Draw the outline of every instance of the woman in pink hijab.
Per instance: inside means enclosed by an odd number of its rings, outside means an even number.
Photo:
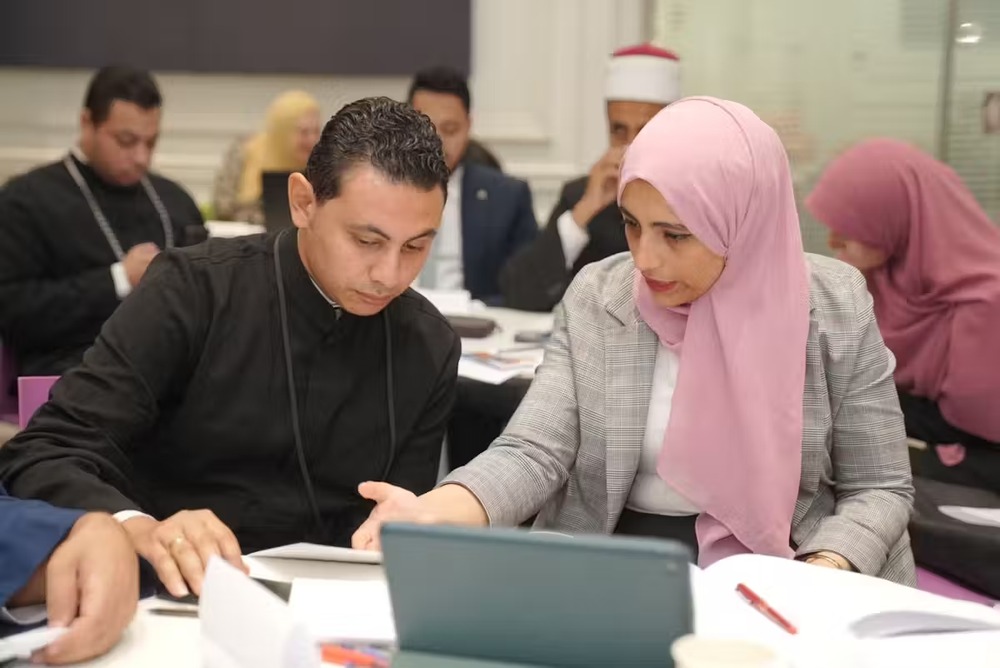
[[[908,144],[891,139],[876,139],[858,144],[831,163],[805,204],[813,215],[831,230],[830,243],[840,259],[860,269],[867,278],[879,327],[898,364],[895,375],[909,435],[931,444],[916,464],[921,475],[1000,491],[1000,229],[990,220],[953,170]]]
[[[630,251],[584,268],[557,309],[551,341],[530,390],[503,435],[488,450],[421,497],[383,483],[364,483],[359,492],[378,504],[354,537],[355,548],[377,548],[379,524],[388,520],[515,526],[535,516],[534,527],[562,532],[639,534],[679,540],[691,546],[702,566],[738,553],[768,554],[913,584],[914,568],[906,530],[913,500],[902,418],[892,378],[894,363],[879,334],[863,277],[850,266],[832,259],[804,256],[787,158],[777,135],[745,106],[711,98],[688,98],[666,108],[648,123],[626,153],[621,171],[619,201]]]

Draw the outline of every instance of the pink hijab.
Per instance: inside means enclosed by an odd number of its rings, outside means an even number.
[[[809,325],[808,269],[805,262],[789,167],[782,144],[774,131],[743,105],[707,97],[692,97],[676,102],[655,116],[632,142],[622,165],[619,196],[630,181],[645,180],[660,193],[691,232],[712,251],[726,258],[726,266],[713,288],[685,308],[658,307],[646,283],[636,274],[636,302],[640,315],[665,345],[680,353],[679,375],[658,467],[659,475],[703,511],[697,522],[700,564],[707,565],[728,555],[746,552],[791,557],[790,532],[800,482],[806,347]]]
[[[885,252],[890,258],[884,266],[867,274],[881,333],[898,360],[895,381],[904,391],[937,401],[944,417],[956,427],[992,441],[1000,441],[1000,232],[953,170],[908,144],[884,138],[860,143],[832,162],[805,203],[812,214],[835,232]]]

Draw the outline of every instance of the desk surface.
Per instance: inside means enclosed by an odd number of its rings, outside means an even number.
[[[151,599],[140,603],[140,610],[118,645],[105,656],[79,665],[91,668],[191,668],[203,665],[199,621],[195,619],[152,615],[145,609],[162,604]],[[384,579],[381,566],[257,558],[247,557],[252,576],[280,580],[290,580],[296,577],[351,579],[363,580]]]
[[[971,634],[932,635],[919,638],[897,638],[878,641],[865,641],[863,655],[851,657],[865,660],[844,662],[840,645],[845,638],[803,635],[782,651],[790,668],[840,668],[846,664],[869,668],[887,668],[904,665],[910,668],[939,668],[950,665],[961,665],[965,668],[995,668],[996,651],[1000,644],[1000,631]],[[151,615],[142,608],[156,604],[146,600],[119,645],[105,656],[81,665],[90,668],[180,668],[195,667],[203,664],[198,620]],[[289,580],[296,577],[378,580],[384,577],[381,566],[252,558],[246,558],[253,576],[272,579]],[[695,626],[699,633],[764,641],[751,635],[748,629],[732,622],[722,609],[712,605],[712,596],[695,586]]]
[[[462,347],[463,353],[483,352],[495,352],[499,350],[527,345],[515,342],[514,337],[518,332],[529,331],[551,331],[553,324],[553,315],[549,313],[540,313],[519,311],[502,308],[487,308],[481,311],[477,311],[471,315],[490,318],[497,322],[498,328],[491,336],[479,339],[462,339]]]

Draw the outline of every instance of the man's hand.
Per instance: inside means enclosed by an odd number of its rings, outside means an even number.
[[[154,566],[158,576],[171,594],[179,597],[188,595],[189,589],[200,595],[206,567],[211,556],[218,556],[245,572],[249,571],[242,561],[240,546],[233,532],[209,510],[181,511],[161,522],[148,517],[135,517],[122,523],[137,553]]]
[[[78,519],[66,539],[52,554],[45,568],[45,595],[50,626],[68,627],[67,633],[34,655],[34,660],[50,664],[73,663],[95,657],[108,651],[119,639],[135,613],[139,592],[138,560],[127,535],[115,519],[103,513],[89,513]]]
[[[585,229],[597,213],[616,201],[621,161],[624,155],[625,147],[613,147],[607,151],[597,163],[591,169],[586,189],[582,198],[572,210],[572,216],[577,225]]]
[[[380,532],[383,522],[398,521],[420,523],[432,523],[432,519],[423,506],[419,497],[405,489],[381,482],[364,482],[359,487],[359,495],[377,503],[365,522],[356,531],[352,537],[352,548],[375,551],[380,551]]]
[[[153,243],[147,243],[137,244],[130,249],[122,260],[122,264],[126,272],[128,280],[132,287],[136,287],[152,261],[161,250]]]

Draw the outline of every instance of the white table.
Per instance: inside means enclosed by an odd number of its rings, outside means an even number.
[[[829,643],[837,638],[806,636],[786,654],[790,666],[816,668],[840,668],[849,665],[865,668],[893,668],[902,665],[912,668],[938,668],[958,664],[966,668],[994,668],[1000,641],[1000,631],[975,634],[957,634],[949,636],[928,636],[919,639],[901,638],[870,642],[863,661],[842,661],[840,655],[844,649]],[[156,616],[142,608],[170,605],[148,600],[141,603],[139,612],[119,644],[104,657],[79,665],[89,668],[194,668],[202,665],[200,629],[198,619]],[[252,576],[287,581],[297,577],[373,580],[385,579],[381,566],[256,558],[247,558]],[[697,578],[693,581],[695,600],[695,626],[699,632],[717,636],[744,638],[770,644],[765,638],[754,638],[737,618],[731,619],[713,604],[714,596],[698,584]]]
[[[462,339],[462,347],[463,353],[479,352],[490,352],[527,345],[515,342],[514,337],[518,332],[527,331],[551,331],[553,324],[553,315],[549,313],[526,312],[503,308],[488,307],[480,311],[476,311],[470,314],[477,317],[484,317],[492,319],[497,322],[498,328],[490,337],[478,339]]]
[[[118,645],[103,657],[78,665],[90,668],[196,668],[202,665],[200,628],[198,619],[153,615],[146,610],[151,607],[169,607],[171,604],[152,599],[141,601],[139,611]],[[288,581],[296,577],[351,579],[361,580],[384,579],[381,566],[246,557],[252,576],[275,580]],[[27,668],[30,664],[22,664]]]

